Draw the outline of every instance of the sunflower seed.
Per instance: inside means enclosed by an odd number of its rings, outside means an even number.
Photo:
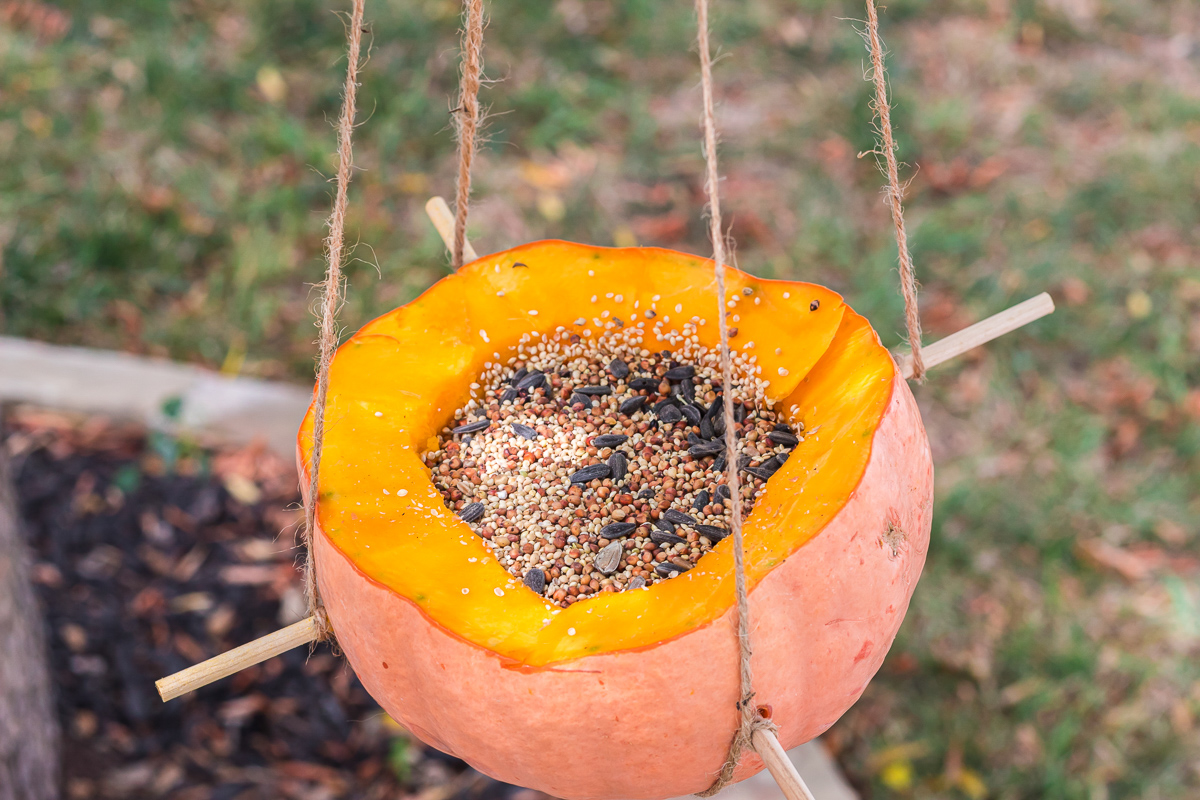
[[[514,373],[512,377],[509,379],[509,383],[514,386],[520,382],[528,373],[528,369],[526,367],[522,367]]]
[[[746,467],[743,471],[764,481],[768,480],[772,477],[773,472],[767,469],[760,467]]]
[[[617,539],[628,535],[637,528],[637,523],[629,522],[614,522],[605,526],[600,530],[599,535],[604,538],[610,539]]]
[[[667,405],[657,411],[658,418],[665,424],[671,425],[683,419],[683,414],[675,405]]]
[[[706,490],[701,490],[696,496],[693,505],[693,509],[699,510],[710,504],[710,493]]]
[[[654,521],[654,527],[663,532],[671,534],[675,534],[675,525],[668,520],[659,518],[661,519]]]
[[[688,451],[689,455],[698,458],[717,455],[723,452],[725,448],[725,443],[721,440],[709,442],[701,442],[690,447]]]
[[[680,382],[679,395],[688,402],[693,402],[695,398],[695,387],[692,379],[688,378]]]
[[[668,521],[677,524],[696,526],[696,519],[687,514],[674,509],[669,509],[663,512],[662,517]]]
[[[680,381],[693,378],[695,374],[695,367],[690,365],[681,365],[668,370],[663,377],[669,381]]]
[[[718,473],[723,473],[727,464],[726,454],[723,451],[711,465],[711,470]]]
[[[479,432],[488,428],[492,421],[486,418],[461,425],[453,429],[452,434],[457,435]]]
[[[514,388],[510,388],[505,390],[501,397],[500,402],[502,405],[510,402],[514,400],[519,396],[519,392]]]
[[[720,484],[715,491],[715,496],[718,501],[725,501],[731,499],[731,493],[729,487],[724,484]]]
[[[611,468],[606,464],[602,463],[586,467],[576,472],[570,476],[570,483],[587,483],[593,480],[609,478],[611,474]]]
[[[635,391],[645,390],[650,391],[655,391],[660,383],[659,379],[646,377],[637,377],[628,382],[628,387]]]
[[[700,424],[702,417],[701,412],[692,405],[688,404],[681,407],[681,412],[691,425],[695,426]]]
[[[773,457],[763,462],[759,465],[760,468],[768,471],[772,475],[782,467],[785,459],[781,459],[777,456],[773,456]]]
[[[789,432],[775,430],[768,433],[768,437],[773,443],[793,447],[799,444],[799,438]]]
[[[596,568],[605,575],[609,575],[615,572],[621,564],[623,552],[623,545],[619,542],[613,542],[600,550],[595,556],[593,562]]]
[[[710,539],[714,544],[720,541],[729,535],[730,531],[724,528],[718,526],[704,525],[698,525],[694,527],[700,535]]]
[[[625,400],[621,404],[619,408],[620,413],[627,416],[631,416],[635,413],[643,408],[647,401],[647,397],[639,395]]]
[[[630,437],[620,434],[605,434],[595,437],[592,441],[593,446],[599,449],[616,447],[624,443]]]
[[[614,484],[618,483],[624,479],[627,473],[627,460],[624,454],[620,452],[614,452],[609,458],[607,462],[611,472],[611,477]]]
[[[625,378],[630,374],[630,370],[626,362],[619,358],[615,358],[609,363],[608,370],[612,376],[620,380]]]
[[[686,543],[686,539],[675,534],[669,533],[659,530],[653,530],[650,534],[651,541],[658,545],[669,545],[682,544]]]
[[[654,489],[650,488],[645,488],[636,496],[640,499],[644,499],[653,498],[655,494]]]
[[[523,438],[529,440],[535,439],[538,435],[536,430],[529,426],[518,423],[512,423],[511,428],[514,433]]]
[[[672,574],[678,574],[686,571],[687,569],[669,561],[660,562],[655,565],[655,571],[661,576],[665,578]]]
[[[635,576],[629,583],[626,588],[629,590],[640,589],[645,588],[646,582],[644,578],[640,576]]]
[[[733,410],[735,422],[740,423],[744,422],[747,412],[745,405],[740,403],[736,403]]]
[[[613,393],[612,387],[605,385],[597,385],[595,386],[581,386],[574,389],[577,393],[590,396],[607,396]]]
[[[774,425],[774,430],[777,431],[789,433],[793,433],[794,432],[792,428],[789,424],[785,422],[781,422]]]
[[[591,398],[577,393],[573,393],[568,403],[572,406],[577,404],[581,404],[587,407],[591,406],[592,402]]]
[[[688,447],[705,443],[703,439],[702,439],[692,431],[688,431],[687,438],[689,446]]]
[[[699,423],[700,432],[700,436],[705,439],[710,440],[715,438],[715,432],[713,429],[711,421],[706,415]]]
[[[546,584],[545,573],[539,568],[534,567],[528,570],[524,575],[523,582],[527,587],[540,596],[544,592]]]
[[[526,375],[516,384],[516,388],[520,390],[532,390],[545,382],[545,375],[540,371],[535,371]]]
[[[459,518],[463,521],[469,523],[476,522],[484,516],[485,508],[483,502],[472,502],[462,508],[458,513]]]

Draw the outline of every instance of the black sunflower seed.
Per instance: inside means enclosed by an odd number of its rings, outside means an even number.
[[[688,431],[687,439],[689,446],[692,446],[704,443],[704,440],[702,439],[692,431]]]
[[[645,390],[650,391],[655,391],[660,383],[659,379],[646,377],[637,377],[628,382],[629,388],[635,391]]]
[[[529,426],[518,423],[512,423],[511,428],[514,433],[523,438],[529,440],[535,439],[538,435],[536,430]]]
[[[768,437],[773,443],[792,447],[798,445],[800,439],[791,433],[777,430],[768,433]]]
[[[483,419],[460,425],[452,430],[452,435],[458,435],[477,432],[487,429],[491,425],[491,420],[487,419]]]
[[[528,368],[522,367],[513,374],[509,381],[510,384],[515,386],[517,384],[528,374]]]
[[[694,526],[697,521],[689,515],[680,511],[673,509],[669,509],[663,512],[662,517],[668,521],[673,523]]]
[[[712,421],[712,426],[715,436],[722,436],[725,432],[726,428],[725,417],[723,413],[718,413]]]
[[[681,365],[668,370],[663,377],[669,381],[680,381],[693,378],[695,374],[695,367],[690,365]]]
[[[611,540],[623,537],[628,535],[637,528],[637,524],[629,522],[615,522],[607,525],[602,528],[599,533],[600,536]]]
[[[615,451],[609,458],[607,462],[611,472],[611,477],[615,485],[623,480],[627,473],[627,460],[624,454]]]
[[[706,416],[699,422],[700,436],[704,439],[709,440],[714,439],[716,435],[710,419]]]
[[[715,494],[717,501],[725,501],[731,499],[731,493],[729,488],[726,484],[722,484],[717,487]]]
[[[619,358],[614,358],[608,366],[608,370],[616,379],[624,379],[630,374],[630,370],[626,362]]]
[[[514,388],[509,388],[505,390],[500,399],[500,403],[502,404],[510,402],[514,400],[519,396],[519,392]]]
[[[630,416],[643,408],[647,401],[647,396],[638,395],[630,398],[622,402],[619,408],[619,412],[624,415]]]
[[[537,594],[541,595],[545,591],[546,581],[545,573],[540,568],[531,568],[524,575],[523,582],[527,587]]]
[[[693,509],[699,510],[710,504],[710,493],[706,490],[701,490],[696,496],[693,505]]]
[[[745,405],[737,402],[734,406],[734,418],[737,423],[742,423],[745,419],[747,412]]]
[[[777,456],[774,456],[759,464],[759,468],[766,470],[772,475],[780,469],[783,465],[785,459],[781,459]]]
[[[640,499],[646,499],[653,498],[655,494],[654,490],[650,488],[645,488],[636,496]]]
[[[620,434],[604,434],[596,437],[592,440],[593,447],[602,448],[611,448],[616,447],[624,443],[630,437]]]
[[[656,412],[658,417],[664,424],[673,424],[683,419],[683,415],[679,408],[673,405],[666,405]]]
[[[655,571],[662,577],[667,577],[672,574],[682,573],[686,571],[686,569],[669,561],[666,561],[655,564]]]
[[[767,469],[760,467],[747,467],[743,470],[747,473],[764,481],[769,480],[773,474],[773,472]]]
[[[687,402],[693,402],[695,398],[695,388],[693,380],[690,377],[681,381],[679,385],[679,395]]]
[[[472,502],[463,507],[458,513],[459,518],[465,522],[470,523],[478,521],[484,515],[485,509],[483,502]]]
[[[611,387],[606,385],[598,385],[594,386],[581,386],[574,389],[578,393],[591,396],[605,396],[610,395],[614,392]]]
[[[694,426],[700,424],[702,417],[701,412],[692,405],[688,404],[681,407],[681,414],[688,420],[689,424]]]
[[[591,399],[584,395],[576,393],[571,395],[569,402],[571,406],[578,404],[582,404],[586,407],[591,405]]]
[[[526,375],[516,384],[516,388],[520,390],[532,390],[545,382],[545,375],[540,371],[535,371]]]
[[[694,457],[699,458],[718,455],[724,451],[725,445],[723,441],[702,442],[689,447],[688,454]]]
[[[658,545],[673,545],[686,543],[686,539],[674,534],[659,530],[655,530],[650,533],[650,540]]]
[[[784,422],[774,424],[774,430],[789,433],[793,433],[793,429],[789,424]]]
[[[714,472],[721,473],[725,470],[727,463],[726,455],[723,451],[712,464],[711,468]]]
[[[726,529],[718,526],[702,525],[698,525],[694,527],[700,535],[708,538],[715,544],[728,536],[730,532]]]
[[[792,451],[785,451],[784,453],[776,454],[775,458],[779,463],[781,467],[787,461],[790,456]]]
[[[570,483],[587,483],[593,480],[609,478],[611,474],[611,468],[606,464],[602,463],[586,467],[576,472],[570,476]]]
[[[668,520],[659,518],[661,519],[654,521],[654,527],[660,531],[671,534],[675,533],[675,525]]]

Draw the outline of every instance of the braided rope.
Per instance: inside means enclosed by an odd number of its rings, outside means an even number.
[[[772,724],[760,716],[754,703],[748,594],[745,572],[742,527],[742,501],[739,476],[736,425],[733,412],[733,380],[728,328],[725,283],[727,257],[719,197],[719,176],[707,0],[696,0],[703,106],[703,140],[706,163],[706,192],[708,196],[709,228],[717,287],[725,433],[727,481],[730,490],[732,507],[732,535],[734,556],[740,691],[737,705],[740,715],[740,723],[731,743],[726,759],[715,782],[698,796],[707,797],[714,795],[730,783],[743,753],[752,747],[752,735],[757,728],[775,728]]]
[[[339,158],[334,205],[328,223],[329,233],[326,239],[327,269],[324,281],[320,286],[322,292],[317,373],[317,389],[314,404],[313,441],[309,466],[309,485],[305,508],[305,525],[303,536],[306,552],[303,573],[304,590],[309,613],[315,619],[320,640],[329,638],[332,632],[317,583],[313,544],[317,520],[320,463],[322,455],[330,368],[338,337],[336,316],[342,302],[343,283],[342,272],[347,195],[353,167],[352,136],[356,111],[357,80],[360,60],[365,0],[353,0],[353,8],[348,29],[348,59],[342,109],[338,124],[338,154]]]
[[[476,150],[479,119],[478,91],[481,84],[483,27],[483,0],[465,0],[467,22],[462,37],[462,64],[461,68],[459,105],[455,113],[459,160],[455,202],[456,210],[452,256],[452,267],[456,270],[463,265],[471,181],[471,168]]]

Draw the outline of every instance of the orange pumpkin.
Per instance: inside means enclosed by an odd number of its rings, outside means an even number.
[[[738,678],[731,540],[722,541],[689,572],[645,590],[599,595],[552,614],[549,602],[512,580],[483,541],[446,508],[419,456],[470,395],[469,386],[487,362],[509,359],[522,335],[571,327],[579,317],[621,316],[652,307],[664,318],[706,318],[700,343],[717,346],[713,268],[709,260],[657,248],[606,249],[548,240],[485,256],[442,280],[416,300],[368,324],[338,350],[331,372],[314,550],[320,589],[338,642],[368,690],[393,717],[433,747],[455,754],[490,776],[566,798],[662,798],[701,791],[713,782],[737,725]],[[860,696],[896,636],[924,561],[931,523],[932,465],[928,443],[913,396],[869,324],[825,287],[760,279],[730,268],[726,285],[738,331],[733,348],[753,348],[772,403],[809,433],[769,482],[744,527],[758,701],[769,705],[783,747],[791,748],[823,732]],[[298,459],[303,471],[311,445],[311,409],[299,435]],[[740,780],[762,769],[757,755],[746,753],[735,777]]]

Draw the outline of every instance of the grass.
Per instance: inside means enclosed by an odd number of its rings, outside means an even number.
[[[857,786],[869,797],[1192,798],[1200,787],[1200,594],[1195,579],[1200,547],[1200,205],[1200,22],[1187,4],[1147,0],[903,0],[884,13],[902,156],[913,179],[907,209],[930,339],[1045,289],[1057,296],[1059,313],[937,372],[917,391],[938,459],[937,502],[930,560],[905,625],[878,679],[826,737]],[[256,375],[304,380],[312,371],[311,283],[319,279],[340,76],[342,22],[321,2],[243,2],[73,2],[0,17],[0,304],[5,334],[159,354]],[[487,34],[489,141],[479,166],[471,237],[484,250],[554,235],[592,242],[661,244],[704,254],[696,74],[688,3],[533,1],[494,8]],[[893,346],[903,328],[891,234],[874,166],[855,154],[872,146],[863,50],[850,22],[862,9],[850,2],[743,0],[716,7],[725,199],[742,266],[760,274],[816,280],[843,292]],[[427,195],[451,189],[454,151],[447,115],[455,89],[457,4],[370,2],[372,54],[364,73],[349,235],[356,243],[343,319],[349,329],[410,298],[447,271],[445,254],[420,209]],[[1123,577],[1112,551],[1147,566]]]

